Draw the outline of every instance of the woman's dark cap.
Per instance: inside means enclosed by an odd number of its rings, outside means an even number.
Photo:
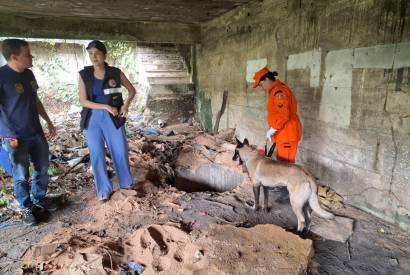
[[[101,41],[97,40],[94,40],[90,42],[86,48],[88,50],[92,48],[95,48],[99,50],[105,55],[106,55],[107,51],[105,46]]]

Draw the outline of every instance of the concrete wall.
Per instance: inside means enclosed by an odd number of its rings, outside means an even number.
[[[299,112],[304,128],[297,161],[306,166],[319,178],[321,183],[331,186],[350,203],[409,230],[410,224],[410,27],[410,1],[406,0],[315,0],[263,0],[238,8],[213,21],[208,22],[202,29],[202,44],[197,47],[197,111],[202,124],[209,129],[214,125],[216,115],[221,105],[222,94],[225,89],[229,91],[227,110],[221,120],[220,128],[235,127],[241,137],[247,137],[253,143],[262,147],[267,126],[265,106],[266,96],[263,91],[252,89],[250,83],[254,72],[265,65],[279,72],[279,79],[285,82],[294,90],[299,106]]]

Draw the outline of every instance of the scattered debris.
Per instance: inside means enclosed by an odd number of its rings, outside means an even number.
[[[144,267],[140,264],[132,261],[128,263],[128,266],[131,270],[132,271],[138,274],[140,274],[144,271]]]
[[[344,201],[343,197],[337,194],[334,190],[330,189],[330,187],[326,186],[319,185],[318,187],[318,191],[319,201],[321,205],[322,206],[326,209],[329,210],[333,209],[334,210],[339,209],[344,207],[344,205],[343,201]]]
[[[167,124],[164,120],[160,119],[158,121],[158,125],[160,128],[164,128]]]
[[[147,127],[143,127],[145,128],[140,128],[139,130],[142,135],[149,136],[158,136],[159,134],[159,132],[153,128]]]
[[[79,253],[74,256],[74,259],[72,263],[69,268],[68,273],[71,275],[82,275],[95,274],[95,275],[99,274],[103,275],[108,273],[104,270],[103,262],[103,258],[101,255],[95,254]]]

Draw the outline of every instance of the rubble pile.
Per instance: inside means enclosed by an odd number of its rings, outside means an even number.
[[[197,127],[185,124],[170,126],[160,129],[149,128],[157,133],[157,136],[145,135],[141,128],[141,117],[140,120],[130,121],[126,130],[128,138],[130,166],[135,179],[134,181],[140,192],[146,192],[150,188],[164,187],[175,182],[174,164],[183,144],[188,140],[193,138],[203,132]],[[49,140],[50,150],[49,186],[48,190],[52,195],[61,194],[68,196],[81,192],[85,188],[93,188],[93,178],[89,160],[89,153],[83,132],[79,129],[79,109],[73,105],[68,112],[49,114],[58,132],[57,136]],[[0,198],[8,203],[7,207],[0,208],[1,221],[9,220],[14,216],[14,220],[19,219],[18,206],[13,200],[11,177],[4,177],[3,183],[7,188],[7,194],[0,194]],[[109,152],[107,152],[106,160],[108,173],[113,182],[116,183],[115,174]]]
[[[130,120],[126,130],[128,139],[130,164],[135,186],[129,190],[118,189],[115,172],[108,151],[106,157],[109,176],[114,184],[114,192],[106,203],[100,204],[96,195],[82,200],[79,212],[75,214],[86,218],[73,223],[64,218],[57,221],[59,227],[23,252],[21,270],[22,274],[134,274],[139,273],[150,274],[306,274],[313,252],[312,240],[306,240],[273,224],[291,228],[295,218],[288,202],[279,212],[257,212],[253,210],[252,186],[246,173],[232,158],[235,148],[234,129],[227,129],[216,135],[205,134],[199,127],[187,124],[153,126],[144,124],[137,120]],[[92,176],[89,160],[89,154],[84,137],[78,126],[78,112],[59,113],[54,118],[59,135],[50,142],[51,163],[50,176],[50,191],[55,194],[63,194],[68,200],[76,194],[93,191]],[[314,217],[313,228],[325,236],[333,224],[324,226],[319,217]],[[18,216],[12,211],[8,208],[0,208],[0,214]],[[345,234],[331,238],[344,242],[351,235]],[[329,189],[322,195],[338,199]]]

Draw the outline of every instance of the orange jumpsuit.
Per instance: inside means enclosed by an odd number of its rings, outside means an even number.
[[[291,90],[284,84],[277,80],[275,80],[272,89],[268,92],[267,109],[267,118],[269,127],[278,130],[272,137],[272,142],[276,143],[276,153],[277,159],[293,163],[295,163],[295,160],[299,141],[300,141],[302,133],[302,127],[299,119],[297,115],[297,102]]]

